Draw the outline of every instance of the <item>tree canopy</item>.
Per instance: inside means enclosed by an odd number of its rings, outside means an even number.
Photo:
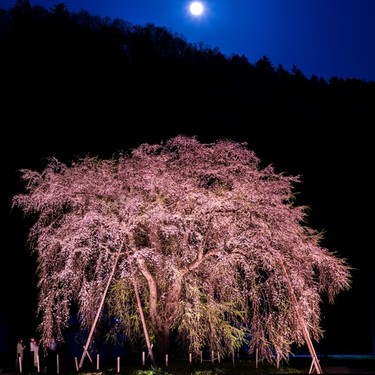
[[[350,288],[350,266],[342,259],[320,245],[323,235],[307,225],[307,207],[295,205],[294,188],[301,178],[276,172],[272,165],[261,169],[259,158],[245,144],[223,139],[209,144],[200,143],[196,138],[180,135],[159,144],[143,144],[127,152],[120,152],[108,160],[88,156],[72,161],[69,165],[51,157],[42,172],[25,169],[21,170],[21,178],[25,182],[26,192],[14,196],[12,203],[36,219],[29,233],[29,245],[38,257],[38,312],[41,318],[40,328],[43,344],[53,335],[61,339],[68,324],[72,302],[78,305],[81,328],[88,328],[92,325],[108,280],[110,285],[101,317],[112,316],[119,318],[114,329],[125,333],[130,341],[143,337],[136,298],[138,292],[149,331],[154,338],[156,350],[168,352],[171,338],[198,355],[205,347],[226,356],[246,343],[252,353],[257,348],[260,358],[273,362],[275,352],[286,358],[294,344],[300,346],[306,344],[306,330],[313,339],[319,340],[323,334],[320,324],[320,308],[324,294],[332,304],[339,292]],[[109,279],[115,264],[113,278]]]

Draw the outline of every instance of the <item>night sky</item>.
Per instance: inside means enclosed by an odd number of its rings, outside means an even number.
[[[0,336],[7,339],[0,341],[0,357],[6,352],[13,356],[17,338],[35,336],[36,322],[36,260],[31,256],[26,243],[31,222],[18,210],[11,211],[11,198],[24,190],[18,171],[23,168],[42,170],[46,164],[45,159],[52,156],[67,163],[80,156],[93,155],[109,159],[116,151],[134,148],[145,142],[158,143],[178,134],[195,135],[203,143],[225,138],[246,143],[260,157],[263,167],[271,163],[277,172],[301,176],[301,183],[296,187],[298,204],[310,206],[307,225],[324,233],[322,245],[348,261],[353,268],[351,290],[340,293],[333,306],[322,303],[322,324],[326,334],[317,347],[319,353],[362,354],[375,354],[374,313],[374,292],[375,280],[372,257],[373,243],[373,182],[373,136],[370,130],[372,123],[302,123],[265,123],[259,117],[245,123],[235,116],[232,122],[216,124],[199,120],[204,103],[195,103],[193,98],[187,105],[190,111],[189,122],[184,121],[184,113],[175,114],[168,104],[149,122],[135,118],[126,118],[126,108],[124,118],[112,117],[95,119],[95,107],[85,106],[82,112],[89,108],[92,112],[86,123],[84,113],[75,118],[76,112],[71,110],[65,117],[59,113],[38,115],[47,110],[41,102],[33,109],[15,106],[14,117],[24,121],[6,121],[7,133],[3,132],[1,154],[3,162],[3,193],[1,197],[1,210],[3,227],[0,314]],[[266,54],[276,66],[279,62],[288,70],[294,63],[308,77],[313,74],[327,78],[333,76],[375,80],[375,2],[371,0],[285,1],[264,0],[258,1],[205,1],[206,13],[199,19],[193,19],[187,12],[187,2],[167,0],[158,2],[148,1],[64,1],[70,11],[77,11],[83,8],[94,14],[122,18],[136,24],[151,22],[185,35],[189,42],[202,42],[213,47],[217,46],[224,53],[244,53],[252,63]],[[31,1],[32,5],[40,4],[52,8],[56,1]],[[4,0],[0,5],[4,8],[13,5],[13,1]],[[163,121],[163,111],[168,114],[168,123]],[[149,109],[140,109],[140,116]],[[20,88],[19,97],[24,97]]]
[[[137,1],[125,0],[90,1],[80,0],[68,0],[64,2],[69,10],[74,11],[85,9],[91,13],[112,18],[120,18],[135,24],[152,23],[157,26],[164,26],[176,33],[181,34],[191,43],[202,43],[212,48],[218,48],[224,55],[243,54],[253,63],[265,55],[277,66],[281,64],[286,70],[290,70],[294,64],[309,78],[313,75],[327,80],[333,76],[344,78],[355,78],[375,81],[375,2],[371,0],[255,0],[204,0],[205,12],[201,17],[192,17],[189,13],[189,0],[141,0]],[[41,5],[47,8],[53,7],[59,1],[47,0],[30,0],[31,5]],[[6,9],[14,5],[15,0],[2,0],[1,6]]]

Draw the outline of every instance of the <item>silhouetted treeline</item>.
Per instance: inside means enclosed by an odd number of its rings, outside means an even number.
[[[225,56],[217,49],[212,49],[201,44],[189,44],[184,38],[163,27],[147,24],[143,26],[135,25],[121,19],[112,19],[91,14],[83,10],[77,13],[70,12],[62,2],[49,9],[38,6],[31,6],[27,0],[18,0],[10,10],[0,10],[2,73],[5,84],[2,89],[7,98],[8,106],[14,108],[13,121],[34,118],[44,122],[107,120],[122,122],[122,118],[135,118],[139,123],[160,121],[169,124],[184,121],[193,121],[196,125],[211,124],[241,123],[243,127],[259,118],[262,122],[310,124],[354,120],[361,123],[373,118],[375,82],[333,77],[327,82],[322,78],[314,76],[309,79],[295,66],[290,73],[280,65],[276,69],[266,55],[253,64],[246,57],[237,55]]]

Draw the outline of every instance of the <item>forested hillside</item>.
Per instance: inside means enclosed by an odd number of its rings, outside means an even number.
[[[6,98],[6,108],[11,110],[10,123],[35,120],[40,125],[49,125],[52,121],[55,127],[84,127],[95,121],[104,125],[117,124],[112,130],[140,126],[153,129],[157,123],[158,131],[188,122],[191,131],[213,126],[224,128],[230,126],[233,132],[246,131],[256,123],[263,126],[290,129],[293,125],[318,127],[324,129],[328,126],[339,125],[344,121],[359,127],[374,122],[375,83],[337,77],[333,77],[328,81],[314,76],[308,79],[296,66],[290,72],[279,66],[275,67],[266,55],[257,62],[249,62],[245,56],[224,56],[219,50],[188,43],[182,35],[177,35],[164,27],[151,24],[143,25],[133,25],[122,19],[110,19],[92,15],[83,10],[78,13],[71,13],[62,2],[51,9],[29,5],[28,1],[18,1],[12,9],[0,11],[2,68],[3,81],[2,90]]]

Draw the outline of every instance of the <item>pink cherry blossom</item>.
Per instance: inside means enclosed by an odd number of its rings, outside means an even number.
[[[337,294],[351,287],[350,266],[344,260],[320,245],[322,235],[307,225],[307,208],[295,205],[294,189],[301,177],[275,172],[273,167],[260,168],[260,160],[246,144],[227,140],[219,140],[211,144],[200,143],[195,137],[178,136],[158,144],[143,144],[127,153],[121,153],[108,160],[88,156],[65,164],[54,158],[49,159],[43,171],[21,170],[26,192],[13,197],[13,204],[35,219],[29,233],[29,246],[38,256],[38,280],[41,341],[46,343],[52,335],[61,340],[68,323],[72,305],[78,306],[81,327],[89,329],[92,325],[116,257],[120,253],[101,319],[109,315],[119,317],[115,329],[124,332],[130,340],[142,338],[141,321],[139,317],[133,282],[137,284],[149,332],[155,337],[157,350],[167,353],[172,335],[186,344],[190,351],[197,355],[204,347],[227,356],[246,343],[252,352],[258,349],[259,357],[273,363],[275,351],[287,359],[293,345],[306,345],[306,334],[317,342],[323,335],[320,323],[320,308],[324,294],[332,304]]]

